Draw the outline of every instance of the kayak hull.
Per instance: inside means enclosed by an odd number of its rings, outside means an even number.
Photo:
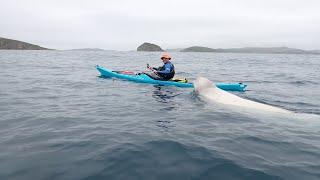
[[[192,88],[194,87],[193,83],[185,83],[181,82],[167,81],[155,80],[151,78],[145,74],[135,75],[121,74],[105,68],[101,66],[97,65],[96,68],[100,73],[102,77],[112,77],[116,78],[123,79],[140,83],[144,83],[161,85],[166,86],[174,86],[186,88]],[[219,88],[224,90],[231,91],[245,91],[245,89],[247,85],[240,83],[216,83],[215,85]]]

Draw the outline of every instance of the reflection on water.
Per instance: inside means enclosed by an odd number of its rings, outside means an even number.
[[[163,86],[155,85],[154,88],[152,97],[154,97],[156,101],[160,102],[165,103],[173,102],[173,98],[181,94],[182,93],[178,93],[176,88],[167,87]]]
[[[175,100],[175,97],[182,94],[182,93],[177,90],[177,88],[168,87],[164,86],[155,85],[154,88],[152,96],[157,102],[163,103],[163,107],[159,109],[160,112],[165,113],[166,113],[177,110],[179,105]],[[173,124],[175,117],[164,118],[160,117],[159,118],[157,121],[157,126],[163,128],[167,129],[174,126],[173,125]]]
[[[176,126],[173,125],[173,122],[175,121],[169,120],[159,120],[158,119],[157,124],[156,126],[166,129],[168,129]]]

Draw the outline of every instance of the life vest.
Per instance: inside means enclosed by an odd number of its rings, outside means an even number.
[[[170,62],[172,66],[172,68],[170,72],[171,73],[159,73],[159,77],[160,75],[163,79],[168,80],[172,79],[173,78],[175,74],[175,70],[174,65]],[[165,70],[165,65],[163,65],[163,66],[158,68],[159,71],[161,71]]]

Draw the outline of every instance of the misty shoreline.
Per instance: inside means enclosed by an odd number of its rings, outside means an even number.
[[[294,48],[284,47],[255,47],[233,48],[215,48],[217,49],[201,46],[193,46],[185,48],[168,49],[164,49],[159,46],[155,44],[149,43],[143,43],[142,45],[138,46],[137,50],[109,50],[98,48],[90,48],[68,49],[63,50],[57,49],[51,49],[43,47],[33,44],[21,41],[10,39],[0,37],[0,50],[35,50],[40,51],[38,50],[61,51],[91,51],[95,52],[104,51],[111,51],[128,52],[132,51],[147,52],[159,52],[163,51],[174,52],[181,52],[186,53],[190,52],[213,53],[229,53],[252,54],[301,54],[320,55],[320,50],[306,50]]]

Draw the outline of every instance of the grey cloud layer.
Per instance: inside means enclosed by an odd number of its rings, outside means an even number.
[[[143,0],[131,1],[127,0],[107,1],[98,0],[84,1],[70,0],[66,1],[58,0],[31,0],[25,1],[19,0],[1,1],[0,14],[0,36],[32,42],[51,48],[63,49],[87,47],[96,47],[108,49],[119,49],[126,50],[135,49],[140,43],[147,41],[159,44],[166,48],[184,47],[192,45],[202,45],[212,47],[272,46],[286,46],[310,49],[320,49],[320,14],[318,10],[320,6],[320,1],[312,0],[307,1],[297,0],[266,1],[258,0],[233,0],[171,1],[167,0],[157,1]]]

